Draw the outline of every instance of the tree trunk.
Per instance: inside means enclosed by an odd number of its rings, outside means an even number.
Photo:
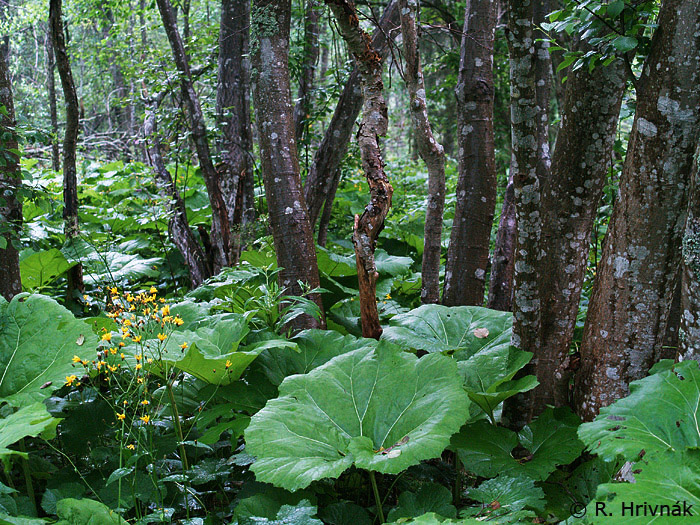
[[[513,282],[515,251],[517,228],[515,209],[512,170],[506,187],[492,260],[487,308],[508,312],[512,311]]]
[[[416,24],[419,8],[417,0],[399,0],[405,62],[404,78],[409,92],[411,118],[419,152],[428,170],[428,202],[426,213],[424,235],[424,249],[422,263],[422,282],[421,299],[423,303],[439,303],[439,278],[442,226],[445,195],[445,157],[443,148],[434,138],[428,114],[424,79],[421,65]]]
[[[49,110],[52,135],[51,141],[52,161],[52,170],[57,171],[61,170],[60,161],[60,155],[58,139],[58,122],[56,96],[55,81],[54,73],[55,69],[55,62],[53,46],[51,39],[50,29],[47,33],[46,43],[47,67],[47,87],[49,103]]]
[[[496,4],[491,0],[471,0],[467,2],[461,47],[460,64],[456,90],[458,122],[458,146],[459,176],[456,189],[456,205],[445,269],[445,280],[442,303],[449,306],[483,304],[487,265],[489,261],[489,245],[497,193],[493,122],[494,93],[493,64],[494,35],[496,22]]]
[[[18,146],[15,127],[16,123],[10,73],[5,54],[0,53],[0,103],[6,110],[0,117],[0,130],[4,138],[0,144],[0,154],[3,160],[0,164],[0,229],[0,295],[9,301],[22,291],[18,249],[22,225],[22,203],[19,193],[21,185],[21,172],[19,164],[19,159],[16,153]]]
[[[297,97],[297,102],[294,113],[295,134],[297,143],[301,143],[313,105],[313,89],[316,66],[319,56],[319,43],[320,27],[319,22],[321,13],[317,6],[318,0],[307,0],[304,24],[304,44],[302,68]]]
[[[654,356],[663,342],[673,291],[673,286],[679,266],[693,156],[698,136],[698,112],[700,108],[700,5],[693,0],[665,0],[659,14],[659,28],[655,33],[638,88],[636,113],[620,185],[620,194],[611,219],[588,311],[581,351],[581,369],[576,378],[575,405],[583,420],[591,420],[601,408],[628,394],[630,382],[643,377],[653,363]]]
[[[175,64],[180,74],[182,98],[185,104],[193,140],[212,209],[212,227],[210,235],[213,253],[211,258],[214,271],[218,272],[221,268],[230,264],[232,252],[230,229],[226,206],[222,194],[219,179],[219,175],[212,162],[207,134],[207,129],[197,93],[194,88],[190,69],[184,46],[177,27],[177,23],[169,0],[157,0],[159,11],[173,53]]]
[[[361,29],[354,3],[347,0],[326,0],[333,13],[338,25],[340,33],[354,57],[362,79],[363,116],[357,136],[362,160],[362,165],[370,190],[370,201],[361,216],[355,215],[353,239],[358,274],[362,331],[364,337],[379,339],[382,332],[379,320],[376,302],[376,282],[378,277],[374,257],[377,238],[384,226],[384,220],[390,208],[393,189],[384,171],[379,139],[386,134],[388,126],[387,108],[383,93],[382,68],[383,59],[373,48],[371,37]]]
[[[253,184],[246,185],[246,179],[253,179],[252,142],[250,115],[250,75],[248,59],[249,49],[250,0],[222,0],[219,43],[218,76],[216,105],[217,119],[221,133],[218,146],[223,162],[219,167],[221,188],[226,205],[229,223],[232,229],[234,249],[233,260],[237,260],[240,247],[240,226],[245,216],[250,216],[250,212],[243,209],[245,189]],[[253,203],[251,197],[245,200],[250,207]]]
[[[340,174],[339,165],[346,152],[355,122],[362,106],[361,74],[357,65],[346,83],[323,139],[315,155],[307,177],[304,190],[311,224],[313,228],[325,204],[331,206],[327,200],[329,195],[334,195],[339,181]],[[396,0],[393,0],[386,8],[379,22],[379,27],[374,33],[372,39],[372,47],[382,59],[389,53],[389,44],[386,37],[394,35],[392,31],[399,23],[399,14]]]
[[[548,117],[548,105],[541,106],[542,96],[537,87],[539,81],[547,82],[541,75],[543,68],[537,63],[542,57],[537,51],[538,45],[534,42],[539,36],[536,31],[537,2],[522,3],[516,0],[510,0],[508,7],[508,40],[510,52],[512,157],[511,169],[513,176],[517,230],[516,254],[514,265],[514,314],[512,344],[516,347],[537,354],[540,348],[540,312],[539,263],[541,259],[541,239],[542,221],[540,213],[541,188],[549,173],[549,140],[545,130]],[[527,423],[530,409],[523,406],[523,396],[516,396],[505,404],[502,419],[505,425],[519,429]]]
[[[211,275],[211,269],[207,267],[206,257],[189,226],[185,205],[170,174],[166,168],[161,151],[161,146],[157,131],[157,121],[156,112],[159,101],[153,100],[148,104],[144,124],[144,133],[147,146],[148,161],[153,169],[160,195],[165,199],[169,200],[168,210],[170,217],[168,229],[171,239],[182,255],[189,270],[191,287],[195,288]]]
[[[253,0],[252,27],[254,42],[252,56],[255,75],[254,92],[256,119],[258,124],[261,166],[278,265],[281,269],[279,276],[280,284],[292,294],[301,295],[304,291],[297,282],[301,281],[313,289],[320,284],[312,231],[301,186],[294,130],[288,63],[291,8],[291,0],[282,0],[271,3],[267,0]],[[323,322],[308,316],[302,316],[293,321],[293,327],[301,329],[323,326]],[[310,298],[323,310],[320,294],[312,294]]]
[[[700,172],[696,157],[696,164],[692,172],[692,177],[689,206],[682,249],[682,279],[681,302],[681,314],[680,318],[682,335],[679,339],[679,356],[680,360],[692,359],[700,361]]]
[[[67,244],[79,235],[77,186],[76,152],[79,129],[80,110],[71,68],[66,48],[62,16],[62,0],[50,0],[49,21],[57,67],[61,81],[66,107],[66,127],[63,145],[63,190],[64,208],[63,212],[64,226],[64,232]],[[68,270],[68,300],[73,301],[75,291],[82,293],[84,289],[82,265],[78,264]]]

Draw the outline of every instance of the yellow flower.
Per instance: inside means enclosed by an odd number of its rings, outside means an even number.
[[[151,286],[150,290],[149,288],[149,293],[153,294],[157,294],[158,290],[155,287]]]
[[[150,364],[154,361],[153,360],[152,358],[148,358],[147,361],[148,364]]]
[[[125,345],[125,343],[123,342],[119,342],[118,346],[120,347],[124,347]]]
[[[132,444],[130,444],[125,447],[131,450],[135,450],[135,446]]]
[[[182,326],[184,323],[183,319],[179,317],[176,317],[173,321],[174,324],[178,326]]]
[[[121,355],[120,356],[123,361],[125,358],[125,354],[123,352],[119,354]]]
[[[166,305],[161,308],[161,313],[164,317],[165,316],[169,315],[170,311],[169,305]]]
[[[391,296],[388,292],[385,297],[387,300],[391,299]]]
[[[145,400],[141,401],[142,406],[143,405],[147,405],[151,403],[148,400]]]
[[[70,376],[66,376],[65,384],[69,386],[72,386],[75,381],[77,380],[77,376],[75,375],[68,375]]]
[[[131,326],[132,324],[130,320],[129,319],[125,319],[127,320],[124,320],[123,324],[125,325],[123,326]]]
[[[228,369],[232,366],[232,362],[229,360],[227,360],[225,364],[225,368]]]
[[[129,332],[129,329],[125,326],[124,325],[121,329],[121,331],[125,334]]]
[[[150,416],[148,415],[146,415],[138,418],[146,424],[148,424],[150,420]]]
[[[110,291],[112,295],[118,295],[118,289],[116,287],[112,287],[111,289],[110,287]]]
[[[135,366],[135,369],[138,370],[142,369],[142,365],[141,363],[137,363]]]
[[[167,339],[167,335],[160,333],[157,336],[157,337],[161,342]]]
[[[165,298],[160,298],[159,301],[160,303],[164,303],[165,302]]]
[[[120,420],[124,420],[126,416],[125,413],[118,413],[117,415],[117,419]]]
[[[134,296],[132,294],[128,294],[126,298],[127,301],[131,303],[132,302],[134,301]]]
[[[109,350],[112,355],[116,355],[117,351],[117,349],[113,347],[114,348],[110,348]]]
[[[108,365],[109,370],[112,372],[116,372],[118,368],[117,366],[113,365]]]
[[[123,406],[124,405],[126,406],[128,403],[127,399],[126,401],[125,399],[123,402]]]
[[[86,302],[89,301],[89,296],[87,295],[83,295],[84,302],[85,300]]]
[[[133,311],[135,310],[135,306],[133,305],[132,304],[129,308],[129,311]]]
[[[140,384],[142,384],[144,380],[143,379],[142,377],[138,377],[137,379],[137,383]]]
[[[189,343],[185,342],[179,347],[183,350],[184,350],[188,348],[188,344]]]
[[[139,361],[142,359],[142,355],[140,354],[136,354],[135,357],[136,360]]]
[[[139,336],[135,336],[133,339],[133,341],[137,343],[141,341],[142,337],[140,334]]]
[[[107,341],[107,342],[111,341],[112,336],[111,332],[106,332],[108,333],[103,334],[101,338],[102,341]]]
[[[72,362],[77,363],[82,361],[82,360],[79,356],[75,355],[74,355],[72,359]]]

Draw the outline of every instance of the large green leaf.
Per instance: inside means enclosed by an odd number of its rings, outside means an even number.
[[[83,239],[73,239],[63,247],[62,251],[68,261],[73,262],[80,262],[83,266],[85,283],[90,284],[111,285],[129,280],[134,280],[146,277],[155,277],[159,275],[157,268],[163,261],[159,258],[150,258],[146,259],[136,254],[130,254],[113,251],[100,252],[91,244]]]
[[[516,373],[530,361],[532,353],[522,351],[510,345],[509,341],[503,344],[489,344],[482,348],[475,354],[464,360],[460,360],[458,364],[459,370],[470,398],[476,404],[486,413],[493,417],[493,412],[502,401],[518,393],[527,391],[535,387],[538,383],[534,376],[526,376],[513,381]]]
[[[456,519],[445,518],[435,513],[431,512],[415,518],[410,519],[400,518],[398,520],[387,525],[397,525],[401,524],[420,525],[478,525],[483,522],[474,518]]]
[[[251,517],[238,519],[238,525],[292,525],[323,525],[323,522],[315,518],[317,509],[306,500],[302,500],[300,503],[294,506],[288,505],[283,505],[280,509],[276,517],[271,519],[266,517]]]
[[[377,348],[363,348],[338,356],[307,374],[288,377],[279,387],[280,397],[269,401],[264,408],[253,417],[245,434],[247,451],[258,458],[252,467],[258,479],[291,490],[306,487],[314,480],[338,476],[354,463],[359,468],[394,474],[422,460],[438,456],[449,442],[449,438],[466,421],[469,401],[461,385],[454,360],[438,355],[429,355],[419,359],[382,342]]]
[[[68,262],[59,249],[51,249],[46,251],[37,252],[22,258],[20,262],[20,270],[23,289],[30,291],[39,289],[52,282],[77,263]]]
[[[56,389],[64,385],[66,376],[77,373],[71,360],[75,354],[83,358],[90,357],[97,344],[97,338],[85,323],[75,318],[72,313],[47,296],[21,294],[14,297],[10,303],[0,301],[0,401],[5,401],[15,406],[36,402],[47,397]]]
[[[60,419],[53,418],[48,412],[43,403],[36,403],[24,407],[7,417],[0,420],[0,459],[6,462],[10,456],[17,455],[27,457],[26,453],[23,453],[7,448],[25,437],[35,437],[39,435],[50,438],[55,436],[55,430]]]
[[[478,487],[468,491],[469,498],[482,503],[483,507],[475,512],[483,519],[487,518],[491,521],[497,517],[501,517],[500,523],[518,523],[531,522],[535,515],[532,511],[543,511],[545,504],[543,490],[536,486],[534,480],[524,475],[512,476],[502,474],[495,478],[485,481]]]
[[[686,447],[700,447],[700,432],[698,424],[700,416],[700,371],[697,360],[680,362],[671,368],[658,367],[658,372],[630,384],[630,395],[602,409],[594,421],[580,426],[579,436],[592,452],[611,460],[621,455],[628,460],[636,460],[642,450],[649,453],[671,449],[682,450]]]
[[[494,426],[482,420],[466,425],[460,432],[452,438],[451,448],[456,450],[466,469],[480,476],[489,477],[499,474],[514,476],[522,474],[537,480],[544,480],[559,465],[569,464],[580,455],[584,445],[577,439],[576,432],[579,422],[578,417],[565,408],[554,409],[548,408],[534,421],[517,434],[507,429]],[[511,455],[518,443],[529,453],[518,461]]]
[[[377,341],[372,339],[358,338],[350,335],[344,336],[336,331],[326,330],[305,330],[292,339],[299,348],[277,348],[264,351],[259,357],[256,366],[260,367],[273,384],[278,385],[288,376],[307,373],[337,356],[360,348],[373,347],[377,346]]]
[[[458,358],[465,359],[488,345],[498,346],[509,344],[512,330],[512,314],[479,307],[467,306],[449,307],[431,304],[422,306],[406,313],[394,316],[390,321],[390,326],[384,329],[382,338],[402,346],[432,352],[459,352]]]
[[[127,525],[127,522],[123,519],[115,512],[102,503],[88,499],[79,499],[68,498],[56,502],[57,514],[60,519],[56,525]]]
[[[687,524],[696,524],[700,522],[700,449],[693,448],[682,450],[668,450],[644,457],[644,460],[636,463],[634,473],[635,483],[606,483],[599,486],[595,500],[588,505],[585,519],[570,518],[566,523],[592,523],[599,524],[615,522],[617,517],[620,523],[635,525],[646,525],[650,523]],[[684,504],[691,507],[688,515],[682,515]],[[671,514],[674,508],[681,514]],[[643,508],[637,510],[637,505]]]
[[[224,314],[215,317],[216,321],[200,326],[193,331],[189,330],[173,332],[168,339],[162,357],[163,361],[174,364],[179,369],[212,384],[226,385],[236,381],[250,364],[264,349],[266,345],[261,345],[249,350],[238,350],[239,344],[249,331],[245,318],[237,314]],[[181,349],[184,344],[188,346],[185,350]]]
[[[452,494],[450,490],[441,485],[433,483],[427,483],[420,486],[416,492],[404,492],[398,497],[398,506],[391,510],[387,517],[388,521],[394,521],[400,518],[408,518],[417,517],[430,512],[434,512],[441,516],[449,518],[455,518],[457,514],[457,510],[452,504]]]

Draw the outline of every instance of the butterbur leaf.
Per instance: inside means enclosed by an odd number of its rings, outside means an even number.
[[[22,258],[20,262],[20,270],[23,289],[28,291],[40,289],[56,279],[77,263],[68,262],[59,249],[52,249],[45,251],[37,252]]]
[[[469,498],[482,503],[484,507],[479,510],[479,514],[491,517],[508,515],[519,518],[512,523],[523,523],[520,519],[526,516],[534,517],[534,514],[525,510],[543,511],[545,504],[543,489],[536,486],[534,480],[524,475],[513,476],[505,475],[500,475],[497,477],[486,481],[477,487],[468,491]]]
[[[26,454],[7,448],[25,437],[34,437],[41,435],[50,438],[55,436],[55,430],[60,419],[54,418],[49,414],[43,403],[37,403],[23,407],[18,411],[0,420],[0,459],[7,462],[10,456],[16,455],[27,457]]]
[[[234,512],[234,518],[238,520],[239,524],[244,523],[246,519],[254,518],[255,519],[263,518],[269,520],[273,520],[277,517],[281,507],[285,505],[294,507],[301,504],[304,499],[304,506],[310,506],[314,504],[315,500],[313,495],[304,491],[300,491],[293,493],[274,487],[267,485],[262,485],[263,491],[242,499],[236,506]]]
[[[429,512],[433,512],[441,516],[454,519],[457,515],[457,510],[452,504],[452,494],[450,490],[441,485],[433,483],[427,483],[420,486],[416,492],[403,492],[398,499],[398,506],[391,510],[387,517],[388,521],[394,521],[400,518],[408,518],[420,516]]]
[[[697,361],[691,360],[675,364],[672,368],[657,366],[658,372],[630,384],[630,395],[602,409],[594,421],[580,425],[578,433],[580,438],[591,451],[611,461],[621,456],[630,461],[636,460],[643,449],[647,454],[671,449],[682,450],[687,447],[700,447],[700,433],[697,422],[700,417],[700,371]]]
[[[323,522],[315,518],[316,512],[316,507],[310,504],[308,500],[303,500],[295,506],[287,505],[283,505],[278,512],[276,517],[271,519],[264,517],[259,517],[239,518],[238,525],[255,525],[259,524],[276,525],[287,525],[291,524],[298,525],[323,525]]]
[[[68,498],[56,502],[57,514],[60,520],[56,525],[127,525],[127,522],[123,519],[115,512],[102,503],[88,499],[79,499]]]
[[[513,476],[524,475],[537,480],[544,480],[559,465],[569,464],[578,457],[583,449],[583,444],[577,439],[576,432],[579,421],[577,417],[567,409],[554,409],[548,408],[534,421],[517,434],[507,429],[494,426],[482,420],[467,425],[456,435],[452,437],[451,448],[456,450],[466,469],[480,476],[489,477],[498,474]],[[513,455],[513,450],[519,443],[527,452],[525,456],[516,460]]]
[[[429,355],[419,359],[384,342],[376,348],[361,348],[336,357],[307,374],[290,376],[279,387],[280,397],[269,401],[264,408],[253,417],[245,433],[246,451],[258,458],[252,467],[257,479],[291,490],[307,487],[314,480],[338,476],[353,464],[360,468],[394,474],[425,459],[437,457],[467,418],[469,400],[461,385],[454,361],[441,355]]]
[[[366,510],[362,507],[354,503],[344,501],[330,504],[319,512],[319,517],[328,525],[372,525],[372,520]]]
[[[397,525],[401,524],[414,525],[452,525],[450,524],[458,525],[481,525],[483,522],[473,518],[455,519],[445,518],[433,512],[413,518],[399,518],[398,520],[388,525]]]
[[[461,352],[461,358],[469,357],[487,345],[509,344],[512,330],[512,314],[479,307],[467,306],[449,307],[431,304],[422,306],[406,313],[394,316],[390,321],[390,326],[385,328],[381,338],[402,346],[429,352]],[[489,336],[482,337],[487,331]]]
[[[16,407],[42,400],[64,385],[66,376],[78,373],[71,360],[75,354],[86,359],[97,345],[98,340],[88,325],[74,317],[72,313],[49,297],[38,295],[18,294],[10,302],[0,301],[0,399]]]

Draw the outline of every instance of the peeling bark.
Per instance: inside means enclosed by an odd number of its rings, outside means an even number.
[[[163,24],[173,53],[174,61],[180,75],[182,97],[185,104],[193,141],[206,187],[212,210],[212,227],[210,236],[212,247],[212,265],[215,272],[230,264],[232,254],[231,235],[226,205],[222,195],[218,173],[212,162],[207,134],[207,129],[197,93],[194,88],[189,64],[185,49],[177,27],[177,22],[169,0],[156,0]]]
[[[0,52],[0,103],[6,110],[5,114],[0,115],[0,131],[4,137],[5,133],[10,137],[0,142],[0,151],[3,161],[0,166],[0,295],[9,301],[22,291],[18,247],[22,224],[22,202],[19,193],[21,185],[21,173],[18,156],[9,150],[18,149],[17,138],[15,129],[16,123],[10,73],[5,54]]]
[[[149,165],[153,168],[156,182],[161,197],[168,200],[168,210],[170,217],[168,226],[170,237],[184,259],[189,271],[191,287],[195,288],[211,275],[211,269],[207,267],[206,257],[189,226],[185,205],[170,174],[166,168],[162,155],[160,141],[158,136],[156,111],[159,101],[153,100],[147,105],[144,129]]]
[[[319,0],[307,0],[305,9],[304,32],[304,45],[302,71],[297,96],[297,102],[294,112],[295,135],[298,144],[302,140],[305,128],[313,106],[313,90],[316,67],[319,56],[319,43],[320,27],[319,22],[321,14],[317,6]]]
[[[418,0],[399,0],[405,62],[404,78],[409,92],[411,118],[419,152],[428,170],[428,200],[426,212],[424,235],[424,249],[422,261],[422,278],[421,301],[425,303],[439,303],[439,276],[442,226],[445,195],[445,156],[443,148],[434,137],[428,114],[424,79],[421,65],[416,24],[419,12]]]
[[[50,0],[49,21],[57,67],[61,81],[66,107],[66,127],[63,145],[63,191],[64,207],[63,214],[66,243],[79,235],[77,185],[76,152],[79,129],[80,110],[72,72],[66,48],[62,16],[62,0]],[[72,302],[75,291],[82,293],[84,289],[82,265],[78,264],[68,270],[67,276],[68,284],[68,300]]]
[[[660,10],[658,24],[638,87],[637,108],[620,185],[620,194],[610,222],[588,312],[581,350],[581,369],[576,378],[575,403],[579,415],[585,420],[591,420],[601,408],[628,394],[630,381],[642,378],[653,364],[654,356],[663,343],[676,273],[680,263],[681,243],[684,231],[693,155],[698,140],[700,100],[700,5],[691,0],[665,0]]]
[[[253,221],[255,212],[252,195],[245,195],[253,189],[252,138],[250,116],[250,71],[248,59],[249,49],[250,0],[221,0],[221,10],[216,107],[217,121],[221,132],[218,148],[223,162],[217,167],[220,174],[220,184],[232,233],[232,263],[237,261],[240,249],[240,224]]]
[[[482,305],[484,301],[485,280],[489,258],[489,243],[496,201],[497,185],[495,161],[493,119],[494,97],[493,62],[494,37],[496,22],[496,5],[494,0],[469,0],[466,4],[465,18],[462,39],[458,83],[455,91],[458,104],[458,147],[459,175],[456,190],[456,206],[445,270],[445,280],[442,303],[449,306],[462,305]]]
[[[693,172],[693,179],[691,184],[690,201],[686,223],[682,249],[682,268],[681,311],[680,322],[682,335],[679,342],[679,360],[685,360],[692,359],[700,361],[700,171],[696,157],[696,162]]]
[[[351,0],[326,0],[334,15],[341,34],[355,59],[362,78],[363,116],[357,136],[361,154],[363,170],[370,189],[370,201],[362,214],[355,216],[353,238],[358,274],[362,331],[364,337],[379,339],[382,331],[379,321],[376,300],[376,282],[378,277],[374,257],[377,238],[382,229],[391,204],[393,189],[384,171],[379,139],[386,134],[388,127],[387,108],[383,93],[382,68],[382,58],[373,47],[371,37],[361,29],[354,4]]]
[[[288,65],[291,0],[253,0],[252,27],[254,43],[252,56],[255,75],[254,90],[256,116],[259,132],[261,165],[278,265],[281,269],[279,276],[280,284],[294,295],[301,295],[303,291],[297,281],[301,281],[312,288],[318,287],[320,283],[312,231],[301,186],[294,129]],[[322,327],[324,323],[308,316],[300,316],[291,323],[297,329]],[[309,297],[323,310],[320,294],[313,294]]]
[[[340,174],[339,166],[347,150],[354,125],[363,103],[360,70],[356,65],[345,85],[329,125],[315,155],[307,177],[304,190],[311,224],[313,229],[325,204],[330,211],[333,202],[328,197],[334,196],[339,182]],[[393,0],[386,8],[372,37],[372,47],[383,60],[389,52],[389,43],[386,37],[394,34],[393,30],[399,23],[398,1]]]

